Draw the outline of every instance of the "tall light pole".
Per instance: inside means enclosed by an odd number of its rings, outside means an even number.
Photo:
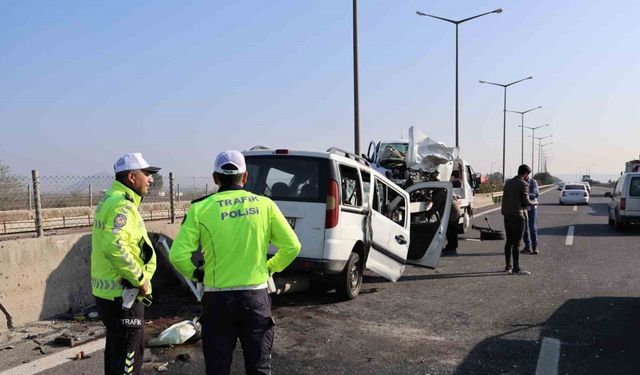
[[[353,0],[353,50],[354,82],[354,150],[356,155],[360,155],[359,126],[359,89],[358,56],[357,16],[357,0]]]
[[[433,15],[427,14],[419,11],[415,12],[420,16],[424,16],[434,18],[451,23],[455,25],[456,35],[456,56],[455,79],[456,86],[455,89],[455,146],[459,148],[459,105],[458,86],[459,88],[458,80],[458,28],[459,24],[490,14],[494,13],[498,14],[502,12],[501,8],[488,12],[464,19],[460,20],[453,20]]]
[[[543,145],[540,141],[539,146],[539,151],[538,156],[539,160],[538,167],[538,172],[539,174],[542,170],[542,159],[544,147],[549,145],[553,144],[553,142],[549,142],[544,144]]]
[[[526,126],[522,128],[527,128],[533,131],[531,136],[532,140],[531,153],[532,153],[531,160],[531,167],[533,173],[534,169],[534,144],[535,134],[535,130],[544,127],[551,125],[550,124],[546,124],[542,125],[534,127],[530,127]]]
[[[507,88],[510,86],[526,80],[532,79],[534,77],[530,76],[529,77],[522,79],[506,84],[502,84],[485,81],[480,80],[479,82],[481,83],[499,86],[504,88],[504,94],[503,117],[503,159],[502,166],[503,182],[505,178],[505,173],[506,137],[506,98]]]
[[[538,137],[532,136],[533,139],[537,139],[538,141],[539,149],[540,147],[541,142],[542,144],[542,140],[547,138],[552,137],[552,135],[548,135],[543,137]],[[532,174],[534,171],[533,166],[532,168]],[[539,166],[538,168],[540,168]]]
[[[519,111],[507,110],[507,112],[509,112],[516,113],[521,115],[521,134],[522,132],[521,139],[521,164],[524,164],[524,115],[527,113],[537,109],[542,108],[542,106],[538,106],[538,107],[530,109],[526,111],[521,112]]]

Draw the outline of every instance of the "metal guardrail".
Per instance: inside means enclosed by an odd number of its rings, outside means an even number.
[[[494,203],[498,203],[502,201],[503,192],[501,191],[502,192],[497,192],[491,193],[491,197]],[[555,186],[554,184],[551,184],[547,185],[542,185],[538,187],[539,189],[540,190],[548,187]]]

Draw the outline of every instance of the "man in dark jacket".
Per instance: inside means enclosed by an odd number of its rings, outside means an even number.
[[[528,184],[526,180],[531,172],[531,168],[524,164],[518,168],[518,175],[507,181],[504,186],[501,212],[504,217],[504,223],[506,235],[505,254],[506,265],[505,270],[510,274],[530,275],[528,271],[521,270],[519,264],[519,247],[527,222],[527,208],[536,204],[529,200]],[[513,269],[511,266],[511,260],[513,257]]]

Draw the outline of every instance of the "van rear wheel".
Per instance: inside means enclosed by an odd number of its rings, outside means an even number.
[[[340,276],[336,288],[336,293],[341,300],[350,300],[354,298],[359,294],[362,284],[362,272],[363,268],[361,262],[359,254],[355,253],[350,253],[350,256],[344,270]]]

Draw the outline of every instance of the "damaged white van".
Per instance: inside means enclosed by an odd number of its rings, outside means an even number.
[[[245,188],[253,193],[270,197],[279,207],[298,236],[302,246],[301,253],[287,270],[308,273],[311,278],[335,289],[341,299],[353,299],[360,291],[365,267],[391,281],[397,281],[403,272],[407,262],[434,268],[439,259],[449,214],[451,198],[451,183],[427,182],[415,185],[411,191],[405,191],[372,168],[366,160],[353,154],[333,148],[323,152],[296,151],[283,149],[254,149],[244,152],[249,177]],[[441,209],[430,213],[433,197],[441,197],[446,200]],[[276,249],[270,248],[269,255],[273,254]]]

